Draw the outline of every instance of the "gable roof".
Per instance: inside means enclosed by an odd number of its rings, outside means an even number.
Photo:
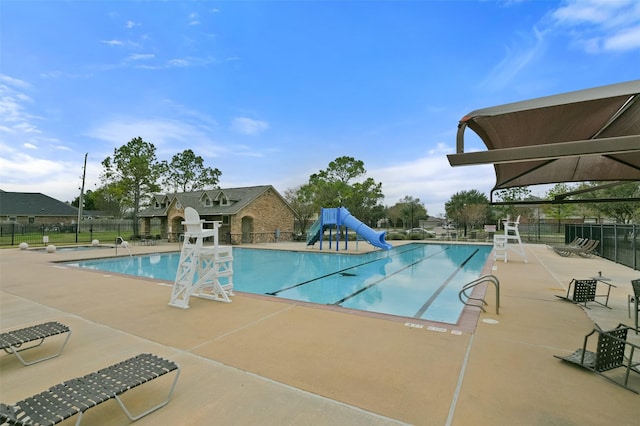
[[[10,192],[0,191],[0,216],[77,216],[79,212],[77,208],[40,193]]]
[[[164,201],[166,204],[164,209],[156,209],[153,205],[139,213],[139,217],[166,216],[168,208],[175,203],[179,203],[182,208],[189,207],[195,208],[201,216],[222,215],[235,215],[267,191],[272,190],[288,207],[289,205],[273,186],[269,185],[263,185],[261,186],[243,187],[205,190],[181,193],[163,194],[157,194],[152,198],[152,202],[158,201],[160,202]],[[209,206],[205,206],[202,202],[203,198],[208,197],[213,201],[219,199],[223,194],[231,202],[227,206],[216,204]]]
[[[567,182],[596,181],[640,181],[640,79],[627,82],[540,98],[472,111],[463,117],[458,125],[457,154],[447,155],[451,166],[483,164],[494,164],[496,183],[493,190],[521,186]],[[487,146],[488,151],[464,153],[464,132],[467,127],[473,130]]]

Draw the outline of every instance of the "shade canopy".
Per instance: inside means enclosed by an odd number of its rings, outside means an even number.
[[[568,182],[597,181],[640,181],[640,79],[627,82],[540,98],[472,111],[463,117],[458,126],[456,154],[447,155],[451,166],[494,164],[496,180],[493,190],[522,186]],[[488,151],[464,153],[464,138],[467,127],[472,130],[482,139]]]

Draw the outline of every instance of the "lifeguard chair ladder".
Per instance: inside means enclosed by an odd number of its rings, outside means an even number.
[[[195,209],[188,206],[185,210],[185,221],[181,222],[185,226],[184,240],[171,298],[169,305],[185,309],[189,308],[189,298],[192,294],[202,298],[228,303],[232,301],[229,296],[233,296],[233,285],[232,248],[228,246],[219,246],[218,231],[220,225],[219,221],[206,222],[200,219],[199,215]],[[214,241],[213,246],[204,247],[204,238],[213,237]],[[203,229],[203,223],[213,223],[213,229]]]
[[[494,250],[494,261],[499,259],[504,260],[505,264],[507,261],[507,253],[508,249],[507,238],[505,235],[499,234],[495,234],[494,237],[493,252]]]

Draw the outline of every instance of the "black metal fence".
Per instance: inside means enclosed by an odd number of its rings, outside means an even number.
[[[55,224],[22,224],[14,222],[0,223],[0,246],[17,246],[24,241],[31,246],[43,245],[47,243],[56,245],[71,244],[90,244],[95,238],[106,243],[114,242],[116,236],[121,236],[125,239],[131,239],[133,232],[133,220],[101,220],[88,220],[80,222],[80,225],[76,224],[63,225]]]
[[[625,225],[611,224],[569,224],[565,226],[565,241],[569,242],[577,237],[593,239],[601,241],[595,251],[602,257],[629,267],[639,271],[640,267],[640,254],[639,249],[638,233],[640,226],[636,224]]]
[[[17,246],[24,241],[30,246],[44,246],[48,244],[58,245],[89,244],[95,239],[104,244],[114,243],[117,237],[121,237],[127,241],[133,241],[150,238],[161,239],[160,221],[151,220],[151,230],[146,236],[133,236],[133,220],[121,220],[95,219],[81,221],[78,229],[77,224],[63,225],[46,225],[22,224],[14,222],[0,223],[0,246]],[[295,238],[293,232],[280,232],[279,230],[274,233],[262,232],[256,232],[233,234],[226,233],[220,236],[220,242],[226,244],[255,243],[273,243],[281,241],[291,241]],[[172,241],[180,241],[181,234],[177,233],[163,236]]]

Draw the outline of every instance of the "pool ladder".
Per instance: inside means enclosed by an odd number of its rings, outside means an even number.
[[[129,249],[128,244],[124,244],[128,242],[126,242],[123,237],[119,236],[115,238],[115,253],[117,257],[118,247],[119,245],[124,248],[126,249],[126,250],[129,254],[129,256],[132,256],[132,254]]]
[[[472,306],[479,307],[483,312],[487,312],[483,306],[488,304],[484,299],[470,297],[466,292],[469,290],[482,283],[489,282],[494,284],[496,288],[496,314],[499,314],[500,286],[498,278],[496,276],[489,274],[480,277],[464,285],[460,291],[458,296],[460,301],[464,304],[468,306]],[[478,301],[482,303],[480,305],[469,302],[472,301]],[[467,299],[463,301],[463,295]]]

